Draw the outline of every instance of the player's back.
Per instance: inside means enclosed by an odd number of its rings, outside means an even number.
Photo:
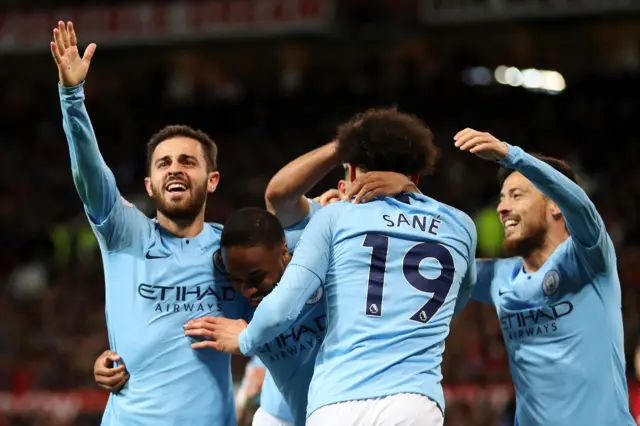
[[[475,256],[476,231],[472,221],[466,214],[421,194],[402,194],[395,198],[383,198],[364,204],[336,203],[324,208],[333,210],[333,231],[330,263],[324,286],[327,309],[327,333],[317,358],[309,395],[309,414],[323,406],[340,402],[375,398],[404,393],[425,395],[437,402],[444,412],[444,399],[441,383],[441,364],[444,345],[460,287]]]

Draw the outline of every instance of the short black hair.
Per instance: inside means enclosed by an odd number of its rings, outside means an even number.
[[[285,237],[283,228],[276,216],[264,209],[250,207],[239,210],[231,215],[225,223],[221,236],[221,248],[238,247],[251,247],[259,245],[268,245],[272,246],[283,242]]]
[[[401,173],[408,176],[433,172],[439,155],[439,151],[434,142],[434,136],[431,130],[417,116],[397,111],[394,107],[393,108],[371,109],[356,115],[347,122],[339,126],[337,134],[338,148],[338,154],[342,162],[347,163],[366,171],[389,171]]]
[[[168,125],[161,129],[152,136],[147,144],[147,172],[150,172],[153,153],[159,144],[169,139],[180,137],[190,138],[199,142],[202,146],[207,165],[208,172],[217,171],[217,157],[218,151],[216,143],[204,131],[198,130],[186,125]]]
[[[529,155],[531,155],[537,159],[546,163],[565,176],[575,183],[577,183],[576,175],[570,166],[563,160],[554,157],[546,156],[542,155],[538,153],[534,153]],[[517,170],[507,168],[505,167],[501,167],[498,172],[498,180],[500,185],[502,186],[507,178]]]

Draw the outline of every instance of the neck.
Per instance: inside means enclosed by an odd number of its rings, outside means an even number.
[[[158,223],[169,232],[174,235],[181,238],[192,238],[198,235],[202,230],[204,226],[204,209],[193,219],[183,221],[171,219],[166,216],[162,213],[158,211],[157,216]]]
[[[560,244],[564,242],[569,236],[568,232],[564,229],[560,232],[548,232],[543,245],[524,258],[524,269],[528,272],[537,272],[547,260],[550,257]]]

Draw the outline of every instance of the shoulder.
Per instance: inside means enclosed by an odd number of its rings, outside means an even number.
[[[223,229],[223,225],[216,223],[214,223],[206,222],[204,226],[208,228],[210,238],[212,243],[218,244],[220,242],[221,236]]]

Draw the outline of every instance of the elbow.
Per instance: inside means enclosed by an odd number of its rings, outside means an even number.
[[[288,203],[288,195],[286,191],[279,185],[275,184],[275,186],[271,180],[265,192],[265,204],[268,211],[274,214],[284,206]]]

